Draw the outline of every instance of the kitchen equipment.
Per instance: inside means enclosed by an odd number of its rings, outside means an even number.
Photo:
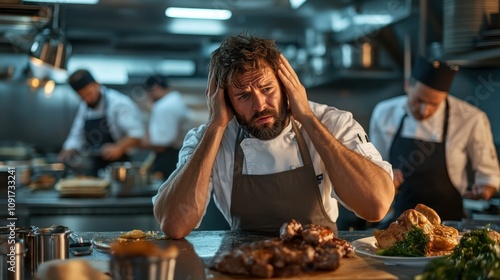
[[[25,255],[24,257],[25,275],[33,276],[36,271],[38,263],[38,237],[37,239],[38,231],[38,227],[34,226],[17,228],[13,230],[16,239],[22,239],[24,243]],[[4,239],[9,237],[12,233],[12,228],[8,227],[0,227],[0,239]]]
[[[43,228],[39,229],[38,242],[38,264],[42,263],[46,261],[58,259],[65,259],[69,258],[69,236],[72,232],[69,228],[61,225],[54,225],[47,228]]]
[[[24,259],[26,274],[32,276],[36,272],[38,264],[38,258],[37,254],[38,244],[38,227],[30,226],[31,227],[20,228],[16,230],[16,236],[24,240],[24,245],[26,252]]]
[[[158,279],[173,280],[177,255],[178,251],[177,247],[173,246],[162,250],[164,250],[164,252],[158,255],[150,255],[146,256],[142,255],[128,255],[130,254],[119,255],[115,252],[112,252],[110,260],[110,269],[113,280],[132,280],[136,279],[153,280]],[[146,243],[153,244],[148,242],[144,241]]]
[[[60,179],[55,186],[55,190],[59,192],[60,197],[89,198],[94,197],[94,198],[107,196],[110,183],[108,180],[92,177],[82,177],[80,178],[72,178]]]
[[[141,192],[141,190],[147,187],[150,182],[148,170],[144,168],[140,162],[117,162],[111,164],[107,166],[106,172],[106,176],[111,180],[111,191],[112,195],[117,196],[130,196],[135,194]]]
[[[4,173],[14,172],[15,178],[15,184],[16,188],[26,186],[31,182],[32,171],[31,164],[30,160],[24,161],[14,161],[10,161],[0,162],[0,173],[5,174],[1,177],[8,176]],[[0,184],[5,184],[6,180],[0,182]]]
[[[24,280],[24,260],[25,252],[24,243],[23,239],[13,239],[6,238],[2,237],[0,240],[0,279],[4,280]],[[9,242],[12,240],[14,240],[14,243]]]
[[[339,69],[366,70],[377,70],[379,63],[379,51],[378,47],[374,44],[370,42],[365,42],[360,44],[344,43],[331,49],[331,52],[334,66]]]
[[[29,160],[34,152],[34,148],[33,145],[21,142],[0,142],[0,161],[15,160]]]

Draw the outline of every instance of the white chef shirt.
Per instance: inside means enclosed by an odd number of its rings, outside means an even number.
[[[266,141],[255,138],[245,138],[240,145],[244,153],[243,174],[254,174],[259,175],[276,173],[300,167],[303,163],[291,124],[289,124],[279,136],[274,139]],[[392,176],[392,166],[387,162],[382,160],[381,156],[372,144],[366,141],[366,133],[360,124],[354,120],[351,113],[325,105],[309,102],[312,111],[331,133],[345,146],[363,155],[382,168]],[[234,118],[228,125],[222,139],[212,171],[207,200],[207,206],[213,189],[216,204],[231,225],[231,217],[230,212],[233,177],[235,142],[239,125]],[[324,207],[332,221],[336,221],[338,217],[338,206],[337,201],[345,205],[338,197],[333,188],[332,183],[326,171],[323,163],[313,144],[301,124],[297,122],[307,145],[317,175],[321,174],[323,178],[319,186]],[[200,141],[206,129],[206,125],[201,125],[200,127],[190,130],[187,135],[179,155],[179,162],[176,169],[172,174],[170,178],[178,173],[181,166],[187,162]],[[157,198],[153,197],[153,204]]]
[[[475,184],[484,185],[490,185],[499,189],[500,181],[500,171],[489,120],[484,112],[473,106],[453,96],[448,95],[449,107],[449,120],[446,146],[445,144],[447,168],[450,180],[460,193],[464,194],[468,186],[468,181],[466,165],[469,155],[475,174]],[[374,108],[370,121],[370,139],[381,154],[384,159],[388,160],[391,146],[400,124],[403,115],[407,113],[401,133],[401,137],[436,142],[442,142],[442,135],[445,112],[445,102],[441,103],[435,113],[430,117],[421,121],[416,120],[411,113],[407,104],[407,95],[395,97],[381,102]]]
[[[143,138],[145,134],[145,129],[140,111],[138,107],[131,98],[115,90],[101,86],[101,93],[103,94],[97,106],[93,109],[88,107],[84,100],[80,104],[69,134],[63,145],[63,149],[81,149],[85,143],[85,135],[84,128],[85,120],[90,119],[95,119],[100,118],[106,115],[111,135],[115,142],[127,136],[133,138]]]
[[[170,146],[177,148],[181,147],[184,136],[182,132],[182,127],[187,118],[188,109],[179,91],[171,91],[154,103],[151,112],[149,124],[149,138],[152,145],[165,147]]]

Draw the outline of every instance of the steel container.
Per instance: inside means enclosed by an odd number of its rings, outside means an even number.
[[[69,228],[61,225],[54,225],[47,228],[42,228],[39,230],[38,241],[38,265],[46,261],[60,259],[69,259],[69,236],[72,232]]]

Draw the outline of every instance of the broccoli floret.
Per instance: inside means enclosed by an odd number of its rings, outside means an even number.
[[[387,248],[378,250],[376,253],[377,255],[388,256],[393,256],[416,257],[421,257],[426,256],[426,249],[427,245],[430,241],[430,238],[424,233],[422,229],[414,225],[413,225],[411,230],[407,234],[403,240],[396,243],[392,246]]]

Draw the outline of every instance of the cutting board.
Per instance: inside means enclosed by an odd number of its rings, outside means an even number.
[[[339,268],[335,271],[319,272],[309,273],[287,278],[287,280],[310,279],[324,280],[329,279],[335,280],[340,279],[399,279],[396,276],[384,271],[376,269],[363,259],[356,255],[349,258],[342,258]],[[233,279],[262,280],[262,278],[242,277],[244,276],[225,274],[208,268],[206,279],[216,280],[223,279]]]

